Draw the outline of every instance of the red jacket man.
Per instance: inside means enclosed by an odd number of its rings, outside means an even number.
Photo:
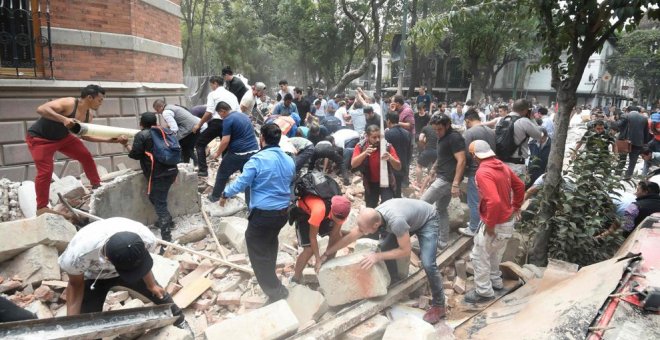
[[[480,197],[479,210],[481,221],[480,230],[474,238],[474,245],[471,256],[473,260],[475,288],[464,295],[464,300],[469,303],[478,303],[494,299],[494,289],[498,290],[503,288],[503,283],[499,269],[499,264],[503,253],[502,250],[506,245],[514,230],[514,222],[519,216],[519,211],[523,201],[525,191],[524,184],[510,168],[497,158],[487,142],[479,139],[470,144],[469,150],[473,157],[479,164],[475,178]]]

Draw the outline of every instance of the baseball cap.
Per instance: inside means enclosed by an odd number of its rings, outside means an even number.
[[[255,85],[255,89],[258,90],[264,90],[268,87],[262,82],[256,82]]]
[[[469,145],[469,149],[470,153],[473,153],[476,157],[480,159],[484,159],[497,156],[490,147],[488,143],[482,140],[475,140]]]
[[[351,202],[345,197],[340,195],[332,196],[331,203],[331,213],[338,218],[343,220],[347,218],[350,213],[351,207]]]
[[[136,233],[126,231],[116,233],[110,237],[105,246],[105,252],[106,256],[114,266],[117,272],[122,279],[129,283],[134,283],[138,281],[148,274],[152,268],[153,264],[153,260],[146,248],[143,240]]]

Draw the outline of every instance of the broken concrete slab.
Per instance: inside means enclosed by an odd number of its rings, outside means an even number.
[[[248,220],[244,218],[231,216],[232,217],[226,217],[221,220],[218,227],[218,232],[217,232],[219,239],[230,244],[238,251],[245,254],[247,253],[247,247],[245,239],[245,231],[247,230]]]
[[[309,284],[310,283],[318,284],[318,276],[314,268],[305,268],[304,270],[303,268],[302,279],[303,283]]]
[[[58,262],[58,252],[56,248],[40,244],[22,253],[10,260],[0,264],[0,273],[8,277],[19,277],[22,281],[23,285],[31,284],[45,280],[61,280],[60,269]]]
[[[227,200],[224,206],[221,207],[217,202],[212,203],[205,198],[203,198],[204,202],[204,208],[210,217],[226,217],[234,215],[239,212],[247,209],[247,206],[244,200],[239,197],[234,197]]]
[[[380,242],[377,240],[367,238],[363,238],[356,240],[354,252],[367,251],[376,252],[378,249]]]
[[[303,285],[295,285],[288,287],[289,295],[286,300],[301,326],[309,323],[309,321],[318,321],[322,315],[326,313],[329,308],[322,294]]]
[[[49,287],[45,285],[41,285],[41,286],[34,290],[34,296],[39,300],[43,302],[53,302],[56,296],[55,297],[55,292]]]
[[[67,221],[63,216],[55,214],[46,213],[38,217],[18,220],[8,222],[0,223],[0,235],[11,235],[11,237],[7,237],[0,239],[0,262],[5,261],[39,244],[54,246],[59,252],[63,252],[76,232],[75,226]]]
[[[134,299],[126,301],[120,309],[127,309],[143,307],[145,306],[145,304],[142,300],[138,299]]]
[[[25,307],[26,310],[35,314],[39,319],[52,318],[53,314],[46,304],[38,300],[35,300]]]
[[[205,336],[208,340],[225,338],[235,340],[243,340],[262,339],[264,340],[277,339],[294,334],[298,330],[299,322],[291,309],[285,300],[280,300],[269,305],[224,321],[215,324],[207,328],[205,332]]]
[[[467,265],[465,260],[462,259],[458,259],[460,260],[455,261],[455,265],[456,275],[457,276],[464,280],[467,278]]]
[[[93,192],[90,201],[90,213],[101,218],[115,217],[120,216],[135,220],[147,225],[156,223],[157,219],[153,206],[147,198],[147,181],[142,173],[130,173],[118,177]],[[178,177],[170,189],[168,196],[168,209],[172,216],[176,217],[200,212],[200,197],[197,191],[197,173],[188,171],[188,167],[180,165]]]
[[[152,271],[156,280],[161,287],[167,287],[169,283],[174,281],[177,276],[179,272],[180,267],[178,262],[164,257],[156,254],[150,254],[153,260],[153,264]]]
[[[362,269],[360,262],[368,252],[358,252],[349,255],[335,258],[324,263],[318,275],[320,286],[330,306],[336,306],[358,300],[385,295],[390,282],[390,277],[383,261],[379,262],[367,270]]]
[[[531,271],[536,278],[542,278],[544,273],[545,268],[542,269],[533,264],[524,264],[523,267],[523,269],[527,269],[527,270]]]
[[[123,302],[129,299],[129,295],[128,291],[115,291],[117,292],[112,292],[107,295],[106,299],[106,303],[110,304],[110,305]]]
[[[231,305],[240,305],[241,301],[241,296],[244,294],[240,291],[233,290],[235,291],[232,291],[222,292],[217,296],[216,301],[216,304],[226,306]]]
[[[341,340],[381,340],[385,332],[386,328],[390,323],[389,319],[383,315],[377,314],[342,335]]]
[[[225,277],[220,280],[215,280],[213,284],[211,289],[216,293],[220,293],[230,291],[236,289],[241,281],[244,280],[240,276],[236,275],[231,275]]]
[[[148,332],[144,335],[138,338],[138,340],[192,340],[194,339],[192,334],[186,330],[178,328],[172,325],[170,325],[159,329],[155,329]]]
[[[510,261],[500,263],[500,270],[502,273],[502,278],[515,280],[522,279],[525,283],[534,278],[534,273],[527,269],[524,269],[515,263]]]
[[[411,316],[407,316],[395,321],[388,325],[382,339],[385,340],[398,340],[402,339],[411,340],[434,340],[438,339],[433,326],[422,320]]]
[[[59,200],[58,194],[62,194],[65,199],[79,199],[83,197],[86,193],[85,189],[81,181],[76,178],[72,176],[66,176],[50,184],[49,201],[53,204],[57,204]]]

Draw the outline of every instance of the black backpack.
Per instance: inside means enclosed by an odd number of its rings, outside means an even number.
[[[297,178],[294,184],[294,193],[297,198],[301,198],[307,195],[313,195],[319,197],[324,201],[326,208],[326,212],[330,212],[331,201],[332,197],[338,195],[342,195],[340,187],[336,181],[329,176],[319,171],[311,171]]]
[[[521,144],[516,144],[514,136],[514,126],[516,121],[522,117],[518,116],[507,115],[500,120],[496,126],[495,130],[496,140],[496,148],[495,152],[498,158],[503,161],[506,161],[510,159]]]

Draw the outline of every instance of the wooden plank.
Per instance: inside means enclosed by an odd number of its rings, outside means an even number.
[[[68,282],[56,280],[45,280],[41,282],[42,285],[46,285],[52,287],[61,288],[65,288],[68,286]]]
[[[378,298],[361,301],[345,309],[338,313],[332,318],[301,331],[289,339],[334,339],[338,337],[342,334],[378,313],[382,310],[400,301],[403,297],[417,289],[425,283],[426,275],[423,269],[419,271],[391,287],[387,295]],[[452,264],[455,259],[472,246],[473,239],[469,237],[460,237],[451,246],[441,253],[436,262],[439,268]]]
[[[222,259],[226,260],[227,256],[223,246],[221,245],[208,216],[205,210],[203,204],[201,210],[203,218],[204,219],[208,229],[213,238],[215,243],[216,243],[217,249],[220,254]]]
[[[179,284],[185,287],[192,283],[201,277],[205,277],[211,272],[216,269],[218,265],[214,264],[202,263],[193,271],[188,274],[184,277],[179,280]]]
[[[183,309],[187,307],[195,300],[200,296],[208,289],[212,286],[213,281],[204,277],[200,277],[189,285],[182,288],[173,298],[176,305]]]

